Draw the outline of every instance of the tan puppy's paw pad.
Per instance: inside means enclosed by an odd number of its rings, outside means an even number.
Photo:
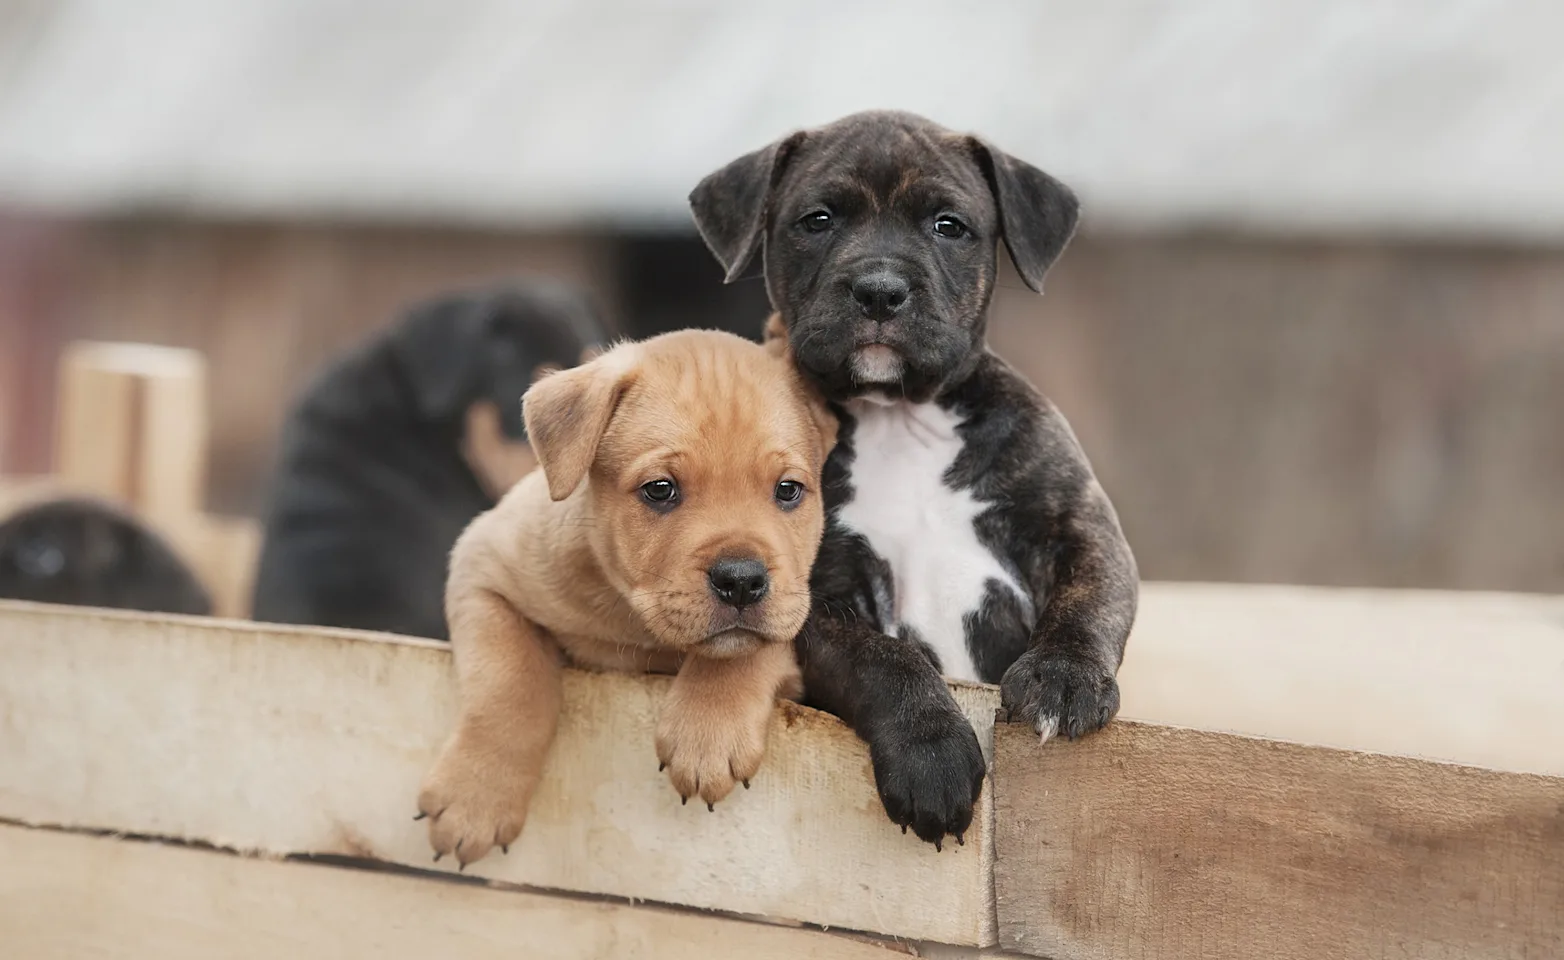
[[[768,714],[762,714],[759,719],[734,716],[713,716],[708,712],[675,704],[666,705],[657,726],[656,747],[661,769],[665,769],[675,788],[685,800],[698,795],[711,808],[741,783],[747,788],[760,767],[764,754]]]
[[[424,782],[418,798],[419,813],[414,820],[427,820],[429,839],[437,862],[447,855],[454,855],[461,868],[480,859],[497,846],[505,853],[523,829],[535,780],[511,768],[505,761],[483,751],[467,750],[454,743],[446,748]]]

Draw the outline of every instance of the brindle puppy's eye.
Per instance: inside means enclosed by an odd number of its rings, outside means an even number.
[[[799,223],[805,231],[812,233],[820,233],[831,228],[834,219],[829,211],[818,210],[807,214],[800,219]]]
[[[933,227],[935,234],[940,237],[948,239],[958,239],[967,233],[967,227],[958,220],[950,216],[941,216],[935,220]]]
[[[797,481],[785,480],[778,483],[774,492],[774,498],[785,511],[797,506],[804,496],[805,490],[803,485]]]
[[[661,511],[671,510],[679,502],[679,492],[677,484],[672,479],[662,478],[650,481],[640,487],[640,494],[643,500],[654,509]]]

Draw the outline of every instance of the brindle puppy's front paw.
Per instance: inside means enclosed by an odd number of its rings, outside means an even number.
[[[445,748],[424,781],[418,800],[419,819],[428,819],[428,830],[436,861],[449,854],[454,854],[461,868],[484,857],[495,845],[504,850],[516,839],[525,824],[530,798],[536,783],[536,775],[520,768],[504,752],[488,749],[458,734]]]
[[[1001,682],[1002,703],[1012,722],[1031,723],[1044,741],[1057,733],[1074,739],[1104,727],[1118,711],[1120,702],[1119,688],[1113,671],[1087,658],[1050,653],[1042,648],[1033,648],[1018,659],[1004,675]]]
[[[877,787],[889,818],[905,830],[910,826],[919,838],[941,849],[946,835],[954,835],[961,844],[972,821],[974,806],[981,793],[987,768],[975,731],[953,703],[929,707],[917,716],[887,724],[884,732],[871,739],[870,746]]]

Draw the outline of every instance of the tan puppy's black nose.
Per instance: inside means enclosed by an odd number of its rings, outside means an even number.
[[[857,277],[850,285],[852,294],[866,315],[873,319],[882,321],[890,319],[906,301],[910,292],[910,286],[905,279],[887,270],[880,270]]]
[[[720,558],[708,570],[708,579],[712,592],[720,602],[738,609],[758,602],[765,597],[769,589],[769,578],[765,564],[759,560],[747,558]]]

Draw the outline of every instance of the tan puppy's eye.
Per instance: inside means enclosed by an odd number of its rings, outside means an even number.
[[[671,510],[679,502],[679,490],[677,485],[672,479],[661,478],[644,483],[639,489],[642,499],[654,509],[661,511]]]
[[[778,504],[785,510],[789,510],[797,506],[803,498],[805,491],[804,487],[800,482],[789,480],[783,480],[777,484],[774,493],[774,497]]]

